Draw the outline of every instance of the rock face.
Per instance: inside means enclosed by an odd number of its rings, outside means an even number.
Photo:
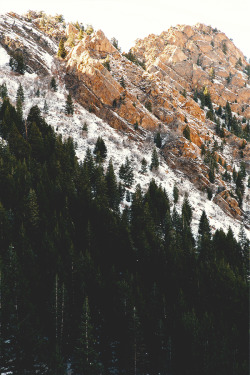
[[[104,120],[115,129],[128,133],[130,137],[141,142],[150,139],[152,144],[156,133],[160,133],[162,141],[160,153],[164,161],[170,167],[191,181],[199,190],[211,192],[213,200],[229,215],[239,219],[245,215],[239,206],[240,198],[235,195],[236,187],[232,177],[233,168],[239,169],[240,163],[244,160],[246,169],[250,172],[250,147],[244,137],[249,140],[250,94],[249,68],[243,55],[224,34],[208,26],[201,24],[195,26],[179,25],[163,32],[158,36],[152,34],[142,40],[138,40],[128,54],[121,54],[106,37],[101,30],[89,34],[80,31],[72,24],[67,25],[43,14],[31,12],[25,19],[13,14],[6,16],[0,27],[0,44],[8,51],[22,50],[30,72],[35,71],[45,75],[51,74],[49,67],[43,62],[54,58],[54,66],[58,67],[53,72],[80,104]],[[63,37],[68,53],[65,60],[56,58],[55,44],[50,45],[50,37],[57,41]],[[219,106],[225,107],[228,101],[235,123],[234,135],[228,124],[228,114],[224,111],[220,118],[214,113],[219,112]],[[195,99],[195,92],[210,94],[211,104],[201,103],[201,97]],[[27,41],[27,46],[17,40],[11,33],[6,31],[6,24],[8,29],[12,28]],[[35,43],[39,48],[30,47]]]
[[[29,22],[14,13],[11,13],[3,17],[4,21],[0,25],[0,45],[10,54],[14,54],[17,52],[21,52],[26,66],[26,70],[30,73],[36,72],[40,75],[45,76],[49,74],[50,70],[50,65],[53,59],[52,57],[56,52],[54,44],[50,40],[49,38],[37,29],[34,29]],[[16,37],[17,34],[20,37]]]
[[[174,81],[175,87],[179,90],[179,83],[188,90],[200,89],[204,86],[208,87],[211,93],[211,98],[214,103],[224,106],[228,100],[231,103],[238,102],[234,107],[234,111],[242,114],[250,105],[250,94],[249,79],[243,69],[247,64],[241,51],[236,48],[231,40],[224,34],[208,26],[202,24],[198,24],[193,27],[182,25],[170,28],[167,32],[164,32],[158,36],[150,35],[146,38],[142,40],[138,40],[132,51],[138,58],[144,61],[149,71],[158,71],[162,74],[170,74]],[[249,112],[244,113],[249,118]]]
[[[231,151],[232,158],[225,157],[223,153],[223,142],[215,133],[216,124],[206,118],[206,113],[194,99],[194,90],[208,90],[215,109],[229,102],[233,112],[238,113],[239,119],[244,116],[249,119],[250,97],[249,81],[245,70],[246,62],[244,56],[224,34],[202,24],[198,24],[194,27],[182,25],[164,32],[160,36],[150,35],[143,40],[139,40],[131,50],[136,59],[145,63],[146,71],[130,61],[115,48],[100,30],[90,35],[86,35],[68,54],[65,80],[68,88],[80,103],[93,111],[115,128],[124,130],[137,138],[143,128],[154,133],[160,131],[165,141],[160,152],[169,166],[182,172],[195,186],[204,191],[211,190],[214,194],[214,201],[229,215],[238,219],[243,215],[236,199],[231,197],[229,193],[217,194],[217,186],[221,186],[227,193],[234,185],[228,186],[229,182],[223,177],[227,170],[233,172],[233,161],[240,157],[241,140],[224,129],[224,142]],[[211,180],[211,161],[209,157],[222,164],[215,170],[215,177]],[[249,148],[245,147],[246,168],[250,169],[249,158]],[[183,137],[183,131],[188,125],[190,142]]]

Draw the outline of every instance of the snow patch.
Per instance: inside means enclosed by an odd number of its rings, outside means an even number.
[[[9,61],[10,57],[3,47],[1,45],[0,48],[0,67],[7,67],[5,66],[9,65]]]

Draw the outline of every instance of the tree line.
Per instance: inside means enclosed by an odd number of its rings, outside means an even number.
[[[7,143],[1,142],[0,150],[0,371],[14,374],[65,374],[70,369],[74,375],[89,374],[174,374],[219,374],[243,375],[248,373],[248,289],[247,284],[249,243],[243,229],[237,242],[230,227],[227,233],[217,229],[213,235],[205,211],[200,218],[198,238],[194,238],[191,227],[193,211],[186,195],[180,212],[171,206],[167,192],[152,179],[145,193],[138,184],[128,203],[121,211],[131,178],[131,167],[126,159],[120,171],[120,178],[115,174],[112,159],[105,170],[102,161],[107,152],[100,138],[94,154],[88,148],[83,162],[77,160],[72,139],[62,140],[46,122],[37,106],[32,107],[25,121],[17,107],[13,107],[5,95],[0,108],[0,135]],[[178,199],[178,189],[175,185],[175,203]],[[19,92],[19,103],[23,95]]]

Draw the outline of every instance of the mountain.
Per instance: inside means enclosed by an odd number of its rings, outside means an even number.
[[[192,374],[244,375],[248,373],[248,269],[250,228],[249,195],[249,171],[250,67],[243,55],[223,33],[202,24],[191,26],[179,25],[157,36],[151,35],[135,44],[128,53],[121,53],[117,39],[108,40],[102,31],[78,23],[66,25],[62,15],[49,16],[42,12],[29,11],[25,16],[12,13],[0,16],[0,372],[4,374],[151,374],[179,375]]]
[[[30,74],[28,86],[33,80],[33,86],[46,90],[53,75],[57,78],[61,95],[66,95],[65,87],[70,93],[77,103],[80,113],[83,108],[94,114],[117,131],[113,132],[109,126],[101,135],[111,140],[109,151],[117,170],[124,157],[124,152],[134,158],[135,169],[139,170],[141,160],[145,157],[149,165],[155,137],[160,132],[161,146],[158,151],[162,166],[157,174],[151,174],[149,170],[145,177],[139,174],[135,182],[148,183],[152,177],[163,184],[171,197],[174,184],[182,185],[181,196],[187,191],[192,192],[190,199],[195,198],[191,203],[197,210],[196,224],[204,208],[208,209],[212,227],[217,228],[225,221],[224,229],[230,225],[237,230],[242,222],[249,228],[249,193],[246,177],[244,195],[236,186],[233,176],[233,170],[239,171],[241,164],[249,172],[249,124],[250,108],[249,67],[243,55],[223,33],[201,24],[192,27],[181,25],[164,32],[159,36],[151,35],[143,40],[138,40],[128,54],[121,54],[105,36],[101,30],[93,33],[80,32],[73,24],[65,25],[57,19],[30,11],[26,18],[13,14],[2,17],[0,44],[8,54],[22,49],[28,73],[37,75],[33,79]],[[95,117],[84,112],[83,116],[74,116],[66,127],[79,145],[89,143],[95,130],[89,127],[88,140],[82,139],[81,131],[74,135],[76,124],[91,118],[96,124]],[[63,36],[68,54],[65,60],[55,58],[59,41]],[[131,144],[119,149],[111,138],[111,132],[121,140],[128,137]],[[51,102],[48,117],[55,128],[62,133],[62,128],[57,124],[58,120],[51,111],[56,105]],[[2,81],[11,80],[16,85],[16,79],[4,69]],[[43,105],[44,99],[35,98],[35,103]],[[184,129],[188,130],[190,140],[185,138],[183,134]],[[29,78],[19,77],[24,85]],[[207,201],[207,190],[212,197],[212,201]],[[229,105],[229,114],[226,110],[227,101]],[[116,154],[110,151],[115,146]],[[48,96],[46,102],[53,99]]]

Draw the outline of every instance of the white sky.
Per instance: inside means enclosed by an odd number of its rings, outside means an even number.
[[[179,24],[184,24],[193,25],[199,22],[216,27],[223,32],[230,38],[232,38],[236,46],[242,51],[244,55],[250,58],[250,30],[249,26],[250,12],[250,0],[177,0],[175,1],[163,0],[53,0],[1,0],[0,11],[1,14],[9,11],[14,11],[20,14],[27,12],[29,9],[34,10],[42,10],[47,13],[53,15],[57,13],[63,15],[66,21],[78,21],[84,24],[92,24],[95,30],[102,29],[108,38],[116,37],[123,50],[128,51],[137,38],[142,38],[152,33],[159,34],[170,27]]]

